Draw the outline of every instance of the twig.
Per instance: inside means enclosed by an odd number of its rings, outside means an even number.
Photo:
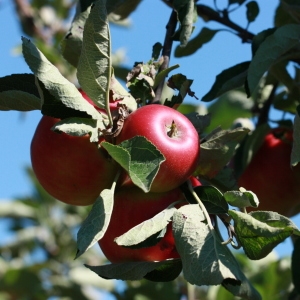
[[[222,243],[224,245],[228,244],[230,243],[235,249],[239,249],[241,246],[236,233],[235,230],[235,228],[231,225],[229,219],[231,218],[226,214],[219,214],[218,216],[225,226],[227,230],[228,236],[228,240]],[[235,243],[234,241],[234,237],[236,241]]]
[[[168,68],[169,66],[170,58],[173,42],[173,36],[175,32],[177,24],[177,13],[173,10],[171,14],[170,18],[166,27],[166,32],[162,53],[163,58],[163,62],[160,67],[159,72]],[[164,85],[165,78],[163,78],[160,83],[157,87],[155,91],[155,96],[151,103],[156,104],[157,104],[161,103],[161,98],[162,92]]]
[[[275,83],[270,94],[268,98],[259,112],[259,118],[258,116],[257,126],[264,124],[268,122],[269,112],[274,99],[275,93],[278,86],[278,82],[276,85]]]
[[[241,38],[243,43],[244,42],[251,43],[252,40],[255,35],[237,24],[233,22],[229,19],[228,12],[227,10],[223,10],[222,12],[218,12],[204,5],[197,5],[197,12],[198,16],[204,17],[206,21],[214,21],[219,23],[227,27],[232,29],[237,32],[237,36]],[[172,5],[172,1],[164,0],[162,0],[164,3],[173,8]]]

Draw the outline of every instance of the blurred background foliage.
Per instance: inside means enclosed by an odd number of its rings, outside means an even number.
[[[187,285],[182,276],[171,282],[158,283],[145,280],[128,282],[102,279],[83,265],[101,265],[107,263],[98,245],[93,247],[81,257],[75,260],[76,248],[76,234],[79,227],[86,217],[89,207],[79,207],[67,205],[51,197],[39,184],[36,180],[31,169],[26,170],[32,182],[33,188],[33,194],[23,198],[7,200],[0,199],[0,213],[1,223],[8,223],[6,238],[0,242],[0,300],[42,300],[46,299],[83,300],[110,299],[125,300],[155,300],[160,299],[177,300],[190,299],[213,300],[219,299],[226,300],[234,300],[234,296],[222,287],[197,287]],[[261,261],[251,261],[242,253],[237,252],[236,256],[248,278],[261,294],[263,299],[288,300],[288,294],[292,291],[290,262],[290,258],[279,258],[273,253]]]

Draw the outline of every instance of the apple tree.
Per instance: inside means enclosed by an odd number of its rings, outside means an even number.
[[[31,143],[31,158],[34,177],[43,192],[40,202],[45,201],[50,197],[65,207],[65,214],[56,220],[56,227],[61,221],[66,231],[69,223],[64,220],[72,212],[76,237],[66,244],[76,251],[74,269],[80,260],[86,271],[96,274],[102,282],[121,280],[128,283],[124,298],[131,290],[131,281],[138,281],[146,288],[164,283],[170,297],[180,298],[181,293],[175,292],[169,285],[175,282],[179,288],[184,284],[189,300],[199,294],[204,299],[232,299],[236,297],[244,299],[295,299],[300,295],[299,254],[299,230],[290,218],[298,214],[300,207],[300,170],[298,164],[300,159],[299,84],[299,47],[300,40],[299,1],[281,0],[274,12],[274,27],[262,29],[254,35],[248,29],[260,13],[259,1],[229,0],[224,4],[218,1],[162,0],[169,9],[169,15],[165,16],[166,27],[164,41],[153,41],[152,53],[146,62],[137,62],[127,70],[117,61],[112,49],[111,22],[123,22],[144,3],[138,0],[79,0],[74,6],[71,27],[53,26],[55,18],[48,24],[38,25],[34,15],[19,14],[26,36],[22,37],[22,54],[30,70],[31,74],[10,74],[0,79],[0,110],[41,111],[41,119]],[[223,30],[228,30],[249,47],[251,58],[220,71],[204,96],[196,95],[193,87],[198,84],[197,79],[182,73],[178,64],[172,64],[172,58],[180,59],[182,66],[188,56],[201,57],[201,49]],[[275,260],[272,249],[289,238],[293,241],[294,249],[289,260]],[[61,21],[68,18],[72,8],[65,5],[51,4],[46,1]],[[109,262],[89,259],[89,254],[98,244]],[[246,27],[231,21],[232,12],[245,12]],[[63,257],[71,252],[59,247],[55,250],[62,256],[57,265],[57,271],[64,265]],[[75,283],[68,281],[69,291],[80,289],[80,275]],[[32,6],[43,16],[43,4],[33,1]],[[274,109],[282,112],[280,119],[273,119],[269,112]],[[223,29],[210,29],[210,22],[217,22]],[[197,29],[198,19],[204,20],[208,25]],[[19,11],[25,12],[24,3],[17,1]],[[277,277],[276,269],[281,268],[284,278]],[[272,288],[267,287],[268,276],[273,279]],[[54,227],[50,227],[49,237],[58,230]],[[48,218],[37,218],[37,226]],[[28,204],[20,202],[24,209],[29,209]],[[187,99],[194,99],[193,104],[187,104]],[[18,297],[10,290],[11,298]]]

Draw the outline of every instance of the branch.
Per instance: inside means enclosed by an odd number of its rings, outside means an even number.
[[[173,9],[170,18],[166,27],[166,32],[162,53],[163,58],[163,62],[160,67],[159,72],[168,68],[169,66],[170,58],[173,42],[173,36],[175,32],[177,24],[177,14]],[[157,104],[161,103],[161,99],[162,91],[164,86],[165,78],[163,78],[158,86],[155,91],[155,96],[153,100],[152,101],[153,104]]]
[[[235,31],[236,31],[237,36],[241,38],[243,43],[244,42],[251,43],[252,40],[255,35],[237,24],[231,21],[229,18],[227,10],[224,10],[224,11],[220,13],[207,6],[203,5],[197,5],[197,12],[198,16],[202,17],[206,21],[214,21],[219,23]],[[173,8],[172,1],[164,0],[162,0],[165,4],[172,8]]]
[[[207,21],[215,21],[223,25],[236,31],[238,36],[241,38],[243,43],[248,42],[250,44],[255,35],[237,24],[231,21],[226,10],[224,10],[221,14],[211,9],[204,5],[197,5],[197,12],[199,16],[205,16]]]

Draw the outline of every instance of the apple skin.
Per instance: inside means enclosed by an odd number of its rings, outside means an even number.
[[[199,181],[197,177],[193,176],[190,176],[189,179],[192,185],[192,187],[195,187],[193,188],[200,186],[202,186],[201,182]]]
[[[172,258],[180,258],[175,246],[175,242],[172,231],[172,226],[171,222],[167,225],[167,230],[164,236],[156,245],[149,247],[137,249],[133,249],[126,247],[119,246],[114,240],[116,238],[127,232],[128,230],[144,221],[153,217],[172,203],[176,201],[183,200],[183,204],[187,204],[180,189],[175,189],[171,191],[163,193],[144,193],[138,186],[120,188],[116,193],[112,215],[108,228],[103,237],[98,242],[102,251],[108,260],[113,263],[117,263],[135,261],[160,261]]]
[[[293,167],[290,166],[290,159],[292,148],[292,130],[277,128],[270,131],[266,136],[262,145],[254,156],[252,160],[238,180],[238,185],[254,192],[258,197],[260,203],[258,209],[248,207],[247,210],[252,211],[262,210],[269,211],[275,211],[284,216],[291,217],[299,212],[300,196],[300,191],[299,187],[300,181],[300,165]]]
[[[31,143],[31,160],[33,170],[38,180],[44,189],[51,195],[61,201],[70,204],[83,206],[92,204],[96,199],[104,188],[110,188],[117,172],[118,166],[108,156],[104,149],[98,149],[98,144],[90,142],[88,135],[80,137],[72,136],[65,133],[56,133],[50,129],[60,120],[55,118],[47,116],[43,116],[38,124]]]
[[[192,175],[196,168],[199,160],[200,150],[200,142],[198,133],[192,123],[182,114],[174,109],[162,105],[151,104],[142,107],[133,112],[126,118],[121,132],[116,138],[116,144],[119,144],[125,140],[138,136],[143,136],[153,143],[160,152],[164,155],[166,159],[160,166],[160,168],[150,188],[150,192],[165,192],[178,187]],[[171,137],[167,134],[174,120],[176,128],[175,135]]]

